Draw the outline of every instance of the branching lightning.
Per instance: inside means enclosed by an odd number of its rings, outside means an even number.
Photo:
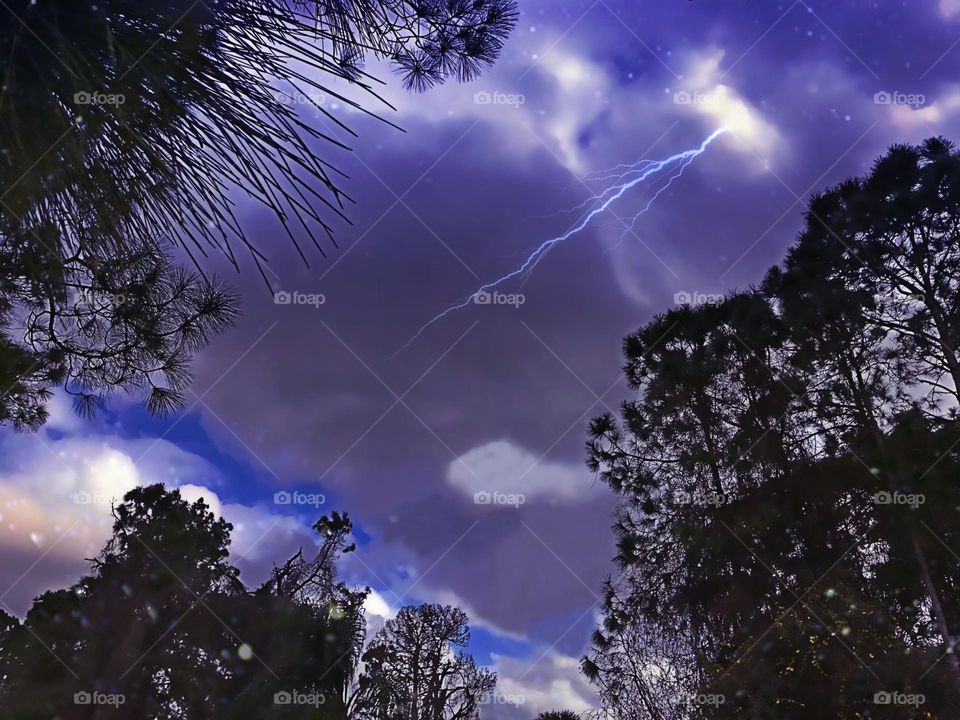
[[[626,226],[620,240],[612,249],[621,246],[628,234],[633,234],[635,228],[639,220],[651,207],[656,200],[673,185],[674,182],[682,176],[684,172],[693,162],[696,158],[693,156],[683,161],[681,161],[676,171],[670,176],[668,180],[650,199],[647,203],[632,219]]]
[[[643,160],[633,164],[625,164],[591,174],[590,179],[599,180],[615,179],[616,183],[573,209],[582,209],[591,201],[596,201],[596,206],[568,231],[561,235],[545,241],[531,253],[520,267],[480,287],[463,300],[446,308],[422,326],[414,336],[399,350],[397,355],[410,347],[427,329],[447,316],[471,305],[478,295],[494,290],[506,282],[531,272],[551,249],[583,231],[599,216],[608,210],[616,201],[648,179],[669,168],[675,169],[669,180],[632,219],[626,226],[624,237],[632,231],[641,216],[649,210],[655,200],[672,185],[692,162],[706,151],[712,142],[725,132],[727,128],[720,128],[712,133],[697,147],[678,153],[659,161]]]
[[[630,164],[626,163],[604,170],[594,171],[584,175],[583,179],[587,181],[605,181],[614,180],[621,181],[626,177],[642,170],[652,165],[656,164],[656,161],[648,160],[645,160]]]

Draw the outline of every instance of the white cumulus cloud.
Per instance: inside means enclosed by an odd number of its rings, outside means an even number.
[[[448,483],[472,499],[478,493],[501,493],[511,495],[523,494],[527,501],[542,500],[550,502],[574,502],[594,495],[600,490],[591,475],[583,466],[552,461],[525,450],[506,440],[498,440],[473,449],[450,463],[447,473]]]
[[[209,462],[164,440],[152,438],[127,439],[90,432],[83,434],[84,424],[72,422],[66,414],[54,413],[55,424],[32,434],[3,433],[0,437],[0,543],[3,552],[0,569],[0,607],[22,613],[35,595],[50,588],[67,586],[89,570],[88,559],[96,556],[110,536],[112,527],[111,506],[136,486],[160,482],[179,489],[184,498],[193,501],[202,497],[215,514],[233,524],[231,554],[249,584],[261,582],[275,562],[280,562],[302,547],[307,554],[317,540],[313,529],[291,516],[273,513],[273,506],[224,503],[212,488],[222,482],[218,472]]]
[[[599,701],[596,690],[581,673],[578,659],[550,650],[543,654],[535,654],[532,660],[493,654],[494,668],[498,675],[497,692],[505,707],[497,712],[493,716],[533,718],[540,713],[556,710],[570,710],[578,714],[598,708]],[[506,708],[513,702],[515,710],[511,712]]]

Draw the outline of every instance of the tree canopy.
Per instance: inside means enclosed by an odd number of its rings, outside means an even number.
[[[416,607],[405,607],[376,634],[363,656],[365,668],[360,678],[360,696],[354,706],[356,717],[366,720],[473,720],[479,716],[480,705],[493,692],[497,676],[491,671],[478,667],[472,657],[463,650],[471,639],[466,614],[460,609],[434,604],[427,604]]]
[[[62,384],[85,413],[93,410],[107,391],[145,392],[150,410],[163,413],[180,405],[189,382],[189,357],[237,316],[234,294],[201,269],[204,256],[219,252],[238,268],[237,241],[262,273],[266,249],[250,240],[236,214],[237,197],[246,196],[270,208],[305,262],[304,239],[323,253],[319,235],[333,239],[333,219],[348,220],[349,195],[340,187],[346,176],[319,147],[349,149],[338,137],[354,135],[317,97],[328,97],[362,112],[375,112],[345,93],[353,87],[385,110],[375,79],[362,68],[367,55],[388,59],[409,89],[420,91],[451,78],[469,81],[497,57],[517,15],[513,0],[456,0],[450,3],[403,0],[219,0],[215,2],[110,0],[93,3],[52,0],[4,4],[0,9],[0,381],[0,421],[31,429],[44,423],[48,388]],[[315,103],[320,121],[306,121],[291,96]],[[171,259],[177,249],[191,258],[195,272],[185,272]]]
[[[607,414],[590,423],[589,464],[621,498],[616,521],[618,572],[604,588],[604,617],[584,666],[614,718],[832,717],[917,718],[949,717],[960,698],[960,671],[953,648],[960,631],[957,513],[960,428],[957,423],[960,337],[960,153],[942,138],[916,146],[895,146],[862,178],[851,179],[810,200],[803,231],[782,266],[773,268],[758,287],[703,306],[682,306],[659,315],[624,341],[625,375],[638,396],[623,403],[619,420]]]
[[[496,675],[477,666],[461,647],[469,636],[466,615],[458,609],[436,605],[402,608],[365,649],[366,625],[363,606],[368,590],[349,587],[338,578],[337,561],[354,549],[350,516],[335,512],[316,521],[317,545],[312,555],[300,551],[276,567],[260,587],[245,587],[228,555],[232,525],[214,515],[202,499],[190,504],[177,491],[154,485],[133,489],[113,511],[113,534],[86,575],[68,589],[46,591],[37,598],[23,621],[0,612],[0,707],[10,720],[115,717],[202,720],[209,718],[323,718],[348,720],[476,720],[478,705],[495,685]]]

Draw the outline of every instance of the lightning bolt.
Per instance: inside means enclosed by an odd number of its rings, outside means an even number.
[[[604,189],[598,194],[592,194],[580,203],[573,207],[559,210],[543,218],[546,219],[583,210],[593,202],[604,202],[607,194],[616,191],[625,178],[650,166],[656,164],[657,161],[647,160],[642,160],[635,163],[619,165],[613,168],[588,173],[578,182],[583,185],[587,182],[615,181],[613,185]]]
[[[623,180],[626,176],[639,171],[656,163],[656,161],[648,160],[642,160],[635,163],[624,163],[608,169],[590,172],[584,175],[583,179],[587,181],[596,181]]]
[[[661,188],[654,194],[643,208],[633,217],[631,221],[626,227],[619,241],[611,250],[621,246],[628,235],[632,234],[639,220],[651,207],[658,198],[671,187],[674,182],[682,176],[684,172],[693,162],[697,158],[691,157],[680,162],[677,170]]]
[[[624,235],[629,233],[643,214],[651,207],[653,203],[683,172],[693,161],[704,153],[714,140],[726,132],[726,128],[720,128],[709,135],[700,145],[658,161],[647,160],[632,164],[624,164],[608,170],[599,171],[600,177],[593,179],[616,179],[616,183],[578,207],[583,207],[591,200],[597,200],[597,205],[566,233],[545,241],[531,253],[520,267],[480,287],[463,300],[446,308],[423,325],[396,354],[402,353],[421,337],[426,330],[449,315],[465,308],[472,304],[478,295],[495,289],[509,281],[532,271],[550,250],[581,232],[592,224],[593,220],[605,212],[619,199],[649,178],[678,163],[680,168],[633,219]],[[626,180],[631,175],[637,176]]]

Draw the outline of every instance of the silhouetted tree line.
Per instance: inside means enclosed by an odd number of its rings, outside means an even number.
[[[113,534],[85,577],[68,589],[45,592],[36,599],[23,621],[0,611],[0,717],[12,720],[119,718],[197,719],[216,718],[318,718],[348,720],[476,720],[481,704],[494,689],[496,674],[477,666],[465,649],[470,637],[466,614],[457,609],[439,605],[405,606],[367,642],[363,604],[369,590],[351,588],[337,578],[336,562],[352,549],[350,517],[336,513],[317,521],[318,549],[309,560],[302,550],[274,569],[269,579],[257,588],[246,588],[229,559],[231,524],[214,516],[202,499],[190,504],[176,491],[155,485],[132,490],[113,510]]]
[[[362,69],[365,55],[388,59],[407,88],[420,91],[451,78],[469,81],[496,58],[517,17],[514,0],[200,0],[43,0],[10,0],[0,5],[0,425],[34,429],[45,422],[49,388],[60,385],[76,398],[78,410],[91,414],[109,391],[144,393],[150,411],[165,413],[181,405],[190,380],[189,358],[237,316],[235,294],[200,269],[203,257],[220,252],[237,267],[237,241],[263,274],[264,251],[248,238],[235,213],[237,196],[249,196],[271,210],[305,262],[304,241],[323,253],[318,234],[333,238],[333,218],[346,221],[350,197],[339,185],[347,177],[317,147],[349,149],[339,137],[355,137],[323,98],[372,114],[359,100],[342,94],[348,86],[377,106],[390,107],[377,93],[378,81]],[[175,248],[189,256],[197,270],[189,273],[170,259]],[[313,103],[320,119],[308,122],[298,110]]]
[[[582,667],[599,688],[608,716],[619,719],[768,718],[799,720],[830,718],[956,718],[960,702],[960,667],[955,650],[960,628],[960,154],[944,139],[930,139],[920,146],[894,146],[865,177],[848,180],[810,200],[802,233],[782,264],[770,270],[759,286],[709,305],[677,307],[656,317],[624,341],[625,374],[637,396],[623,403],[619,417],[599,416],[590,424],[589,464],[620,498],[614,529],[618,538],[617,572],[604,586],[603,621]]]

